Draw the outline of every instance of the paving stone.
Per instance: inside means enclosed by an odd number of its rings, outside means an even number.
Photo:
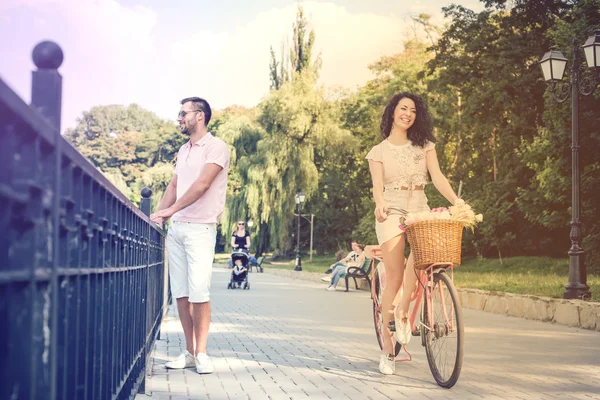
[[[417,337],[407,346],[413,357],[413,361],[397,363],[396,375],[383,377],[377,370],[379,351],[373,327],[371,298],[368,292],[326,292],[322,284],[266,274],[251,274],[252,289],[248,291],[225,290],[229,274],[227,270],[215,269],[213,274],[212,315],[208,350],[217,371],[212,375],[197,375],[194,369],[166,371],[164,364],[169,358],[178,356],[186,347],[176,308],[171,307],[162,327],[161,337],[152,352],[152,365],[148,368],[147,395],[137,395],[136,400],[180,398],[185,399],[236,400],[289,399],[455,399],[600,399],[600,332],[571,328],[560,325],[465,309],[465,353],[461,376],[456,386],[449,390],[438,387],[432,377],[424,350]],[[493,312],[506,313],[505,302],[488,305]]]

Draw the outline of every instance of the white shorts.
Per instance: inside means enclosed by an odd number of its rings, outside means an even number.
[[[172,295],[176,298],[189,297],[189,301],[193,303],[202,303],[210,301],[210,286],[216,241],[216,224],[207,224],[173,221],[169,228],[167,238],[168,265]]]

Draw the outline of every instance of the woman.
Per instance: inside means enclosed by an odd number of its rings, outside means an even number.
[[[376,233],[384,260],[387,283],[382,295],[382,311],[383,321],[386,328],[394,315],[396,326],[395,339],[405,345],[411,336],[408,314],[411,292],[416,285],[417,276],[414,271],[412,253],[408,259],[405,270],[405,239],[399,227],[400,208],[410,213],[428,211],[428,201],[424,191],[428,172],[435,187],[450,203],[455,204],[459,200],[448,181],[440,170],[435,147],[436,140],[433,134],[433,122],[423,98],[411,93],[399,93],[392,97],[385,108],[382,118],[380,128],[384,140],[372,148],[367,156],[373,185],[373,194],[375,203]],[[383,335],[383,346],[379,367],[381,374],[393,374],[395,370],[394,346],[391,335]],[[399,304],[392,313],[392,303],[403,282],[405,286]]]
[[[234,251],[240,250],[248,254],[251,245],[250,234],[245,229],[245,225],[244,221],[238,221],[236,229],[232,235],[231,241],[231,245]]]

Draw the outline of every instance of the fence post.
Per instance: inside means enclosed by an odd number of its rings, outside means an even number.
[[[152,190],[148,187],[144,187],[141,192],[142,199],[141,200],[140,205],[140,209],[148,216],[150,215],[151,211],[151,200],[150,198],[152,194]],[[160,329],[159,327],[157,339],[160,340]],[[162,321],[162,317],[161,315],[161,319]]]
[[[149,187],[144,187],[141,191],[141,196],[142,196],[140,204],[140,208],[142,212],[148,216],[150,215],[151,207],[151,201],[152,191]]]
[[[45,41],[40,43],[34,48],[32,56],[34,62],[38,69],[32,72],[32,87],[31,106],[47,119],[50,124],[57,129],[60,135],[61,119],[62,81],[62,77],[57,69],[61,66],[64,58],[62,50],[56,43],[49,41]]]
[[[50,384],[48,398],[53,399],[57,398],[57,373],[58,351],[57,347],[58,323],[58,292],[59,288],[58,279],[59,257],[59,213],[61,182],[61,138],[60,134],[62,89],[62,77],[58,71],[64,59],[62,49],[55,42],[45,41],[36,45],[32,53],[32,58],[38,70],[32,72],[32,86],[31,107],[37,110],[48,122],[55,129],[54,154],[55,167],[52,209],[52,271],[49,285],[51,292],[50,332],[49,351],[50,356],[49,365],[49,380]]]
[[[146,284],[146,297],[145,301],[146,309],[144,321],[145,332],[144,339],[144,348],[142,357],[143,367],[143,376],[138,389],[138,393],[144,394],[146,385],[146,375],[148,359],[148,354],[151,349],[148,349],[148,343],[146,342],[149,333],[147,320],[148,316],[148,312],[147,308],[150,307],[150,302],[148,296],[148,287],[151,283],[147,281]],[[148,187],[144,187],[141,191],[140,210],[147,216],[149,216],[151,211],[151,202],[152,190]],[[150,248],[148,245],[146,259],[147,268],[149,267],[150,259]],[[147,227],[147,240],[149,245],[149,241],[151,228],[149,224]]]

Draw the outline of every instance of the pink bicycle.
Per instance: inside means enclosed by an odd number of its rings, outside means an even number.
[[[413,336],[420,336],[422,345],[425,349],[430,369],[435,380],[440,387],[449,388],[454,386],[458,380],[462,366],[464,346],[464,325],[462,311],[457,292],[453,283],[453,270],[460,262],[436,262],[425,265],[414,262],[421,267],[413,271],[419,274],[416,287],[411,297],[412,311],[409,316]],[[388,327],[384,327],[381,306],[381,296],[386,283],[385,268],[382,262],[383,258],[379,247],[372,247],[373,258],[371,262],[380,261],[376,268],[372,268],[371,283],[374,324],[378,342],[382,349],[384,334],[392,335],[395,328],[393,320]],[[395,360],[398,361],[412,361],[412,356],[405,347],[396,342],[395,349],[395,356],[403,347],[409,358]]]

